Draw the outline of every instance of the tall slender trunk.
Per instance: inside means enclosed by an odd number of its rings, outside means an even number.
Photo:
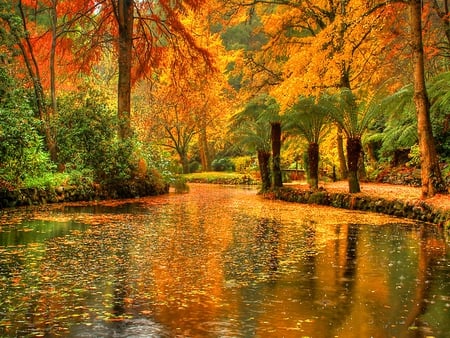
[[[319,171],[319,146],[318,144],[313,142],[314,143],[309,143],[308,148],[308,154],[309,176],[309,182],[310,188],[314,190],[318,189]]]
[[[426,198],[434,196],[437,192],[446,192],[446,188],[440,172],[438,157],[432,131],[430,116],[430,104],[426,90],[425,79],[424,54],[422,36],[422,23],[421,19],[422,7],[422,0],[411,0],[410,8],[411,12],[411,31],[412,55],[414,82],[414,101],[416,108],[421,167],[422,197]]]
[[[337,139],[336,137],[339,162],[339,170],[340,178],[343,179],[347,179],[348,175],[348,171],[345,154],[344,151],[343,132],[341,127],[339,126],[338,125],[337,134]]]
[[[359,160],[362,148],[361,139],[356,137],[357,138],[348,138],[347,143],[348,170],[348,174],[349,192],[352,193],[356,193],[360,192],[360,185],[358,175],[358,168]]]
[[[119,135],[122,140],[126,140],[132,135],[131,124],[131,77],[132,57],[133,35],[134,9],[134,0],[118,0],[116,13],[119,27],[119,52],[118,61],[119,67],[118,90],[118,107],[119,129]]]
[[[261,177],[261,182],[262,184],[261,191],[267,191],[269,190],[271,186],[270,167],[270,156],[271,156],[270,152],[269,152],[262,150],[258,150],[257,152],[259,168]]]
[[[271,122],[271,132],[272,154],[272,160],[273,182],[273,186],[276,188],[283,186],[282,180],[281,163],[281,122]]]
[[[210,157],[209,152],[207,135],[206,122],[206,118],[202,118],[199,123],[200,123],[200,127],[198,140],[199,144],[199,151],[202,168],[202,171],[210,171],[211,169]]]
[[[13,27],[10,22],[8,22],[23,56],[27,68],[28,74],[32,82],[35,96],[36,108],[43,126],[46,144],[50,155],[51,160],[55,163],[57,163],[57,156],[58,158],[56,142],[51,127],[52,111],[46,103],[45,93],[44,92],[38,63],[35,57],[33,48],[29,37],[26,33],[25,36],[24,43],[22,43],[22,36],[19,36],[17,32]],[[21,0],[19,0],[18,5],[22,22],[23,32],[28,32],[26,17]]]

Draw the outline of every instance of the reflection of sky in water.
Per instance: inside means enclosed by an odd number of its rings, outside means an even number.
[[[165,196],[129,201],[118,206],[113,202],[84,207],[48,207],[20,225],[4,227],[0,233],[0,334],[8,336],[48,334],[79,337],[102,336],[127,337],[240,337],[296,337],[301,336],[324,337],[386,337],[410,335],[444,337],[450,330],[449,314],[450,306],[450,268],[448,248],[437,231],[426,231],[414,223],[397,224],[400,220],[378,215],[264,200],[251,190],[192,185],[190,194]]]

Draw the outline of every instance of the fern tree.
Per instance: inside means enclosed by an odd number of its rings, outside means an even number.
[[[285,128],[288,134],[302,136],[308,143],[308,168],[310,189],[318,189],[319,171],[319,145],[322,138],[329,129],[329,121],[330,101],[324,96],[318,99],[311,97],[300,97],[294,105],[286,112],[285,119]]]
[[[347,143],[346,147],[347,151],[348,180],[350,193],[357,193],[361,191],[358,173],[358,167],[362,152],[362,138],[364,134],[368,129],[369,125],[377,113],[376,105],[373,104],[374,100],[369,101],[367,104],[359,103],[354,94],[349,88],[342,88],[339,94],[336,98],[334,109],[330,110],[331,116],[342,129],[346,135],[347,139]]]
[[[415,114],[415,109],[413,101],[413,89],[412,85],[408,85],[401,88],[393,94],[389,95],[374,103],[373,109],[377,111],[378,120],[382,120],[381,126],[379,131],[371,134],[368,138],[368,142],[378,141],[382,144],[379,150],[383,157],[391,157],[398,149],[409,149],[416,144],[418,140],[417,133],[417,120]]]
[[[257,98],[250,101],[243,110],[234,115],[230,128],[234,137],[236,146],[242,146],[251,151],[256,151],[258,159],[258,163],[262,184],[261,191],[268,191],[271,187],[270,161],[271,155],[271,133],[266,119],[262,117],[267,107],[263,98]]]
[[[256,103],[261,108],[259,117],[258,118],[263,124],[270,125],[270,137],[272,153],[272,187],[277,188],[282,187],[281,154],[281,145],[282,123],[281,117],[279,113],[280,109],[279,105],[273,97],[265,94],[261,94],[252,100],[252,104]]]

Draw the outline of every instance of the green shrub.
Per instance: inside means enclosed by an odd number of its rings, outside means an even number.
[[[115,160],[115,156],[119,155],[116,137],[117,121],[115,112],[105,104],[107,98],[100,92],[88,87],[89,88],[79,88],[78,92],[73,92],[61,97],[58,103],[58,117],[55,122],[56,138],[59,149],[58,158],[59,162],[65,164],[68,169],[81,170],[88,168],[92,169],[101,168]],[[100,172],[98,176],[103,176]]]
[[[194,173],[200,171],[201,167],[201,164],[197,161],[192,161],[191,163],[190,161],[189,167],[189,171],[190,173]]]
[[[416,144],[411,147],[410,152],[408,156],[410,159],[409,163],[414,166],[420,166],[420,150],[418,144]]]
[[[258,170],[258,167],[255,158],[251,156],[239,156],[241,157],[236,157],[231,159],[237,172],[243,173],[251,171]]]
[[[231,159],[227,157],[223,158],[213,160],[212,165],[213,170],[216,171],[233,171],[235,170],[235,166]]]
[[[59,186],[63,186],[69,179],[68,175],[64,173],[53,173],[49,172],[37,177],[36,176],[32,177],[30,176],[26,178],[23,183],[23,188],[37,188],[41,189],[54,188]]]
[[[190,191],[189,186],[187,183],[187,179],[184,177],[180,176],[176,176],[172,184],[175,189],[175,192],[178,193],[186,193]]]
[[[26,91],[19,89],[14,89],[14,83],[10,78],[9,85],[1,88],[0,107],[0,181],[16,187],[21,187],[26,179],[31,180],[54,170],[55,167],[51,161],[48,154],[45,150],[43,137],[40,135],[41,123],[39,119],[35,117],[33,110],[31,101]],[[7,76],[4,71],[0,68],[0,76],[3,80]]]

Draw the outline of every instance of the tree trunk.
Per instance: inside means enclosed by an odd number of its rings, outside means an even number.
[[[119,52],[118,59],[119,67],[118,90],[118,108],[119,130],[119,137],[123,140],[127,139],[132,135],[131,124],[131,77],[132,55],[133,38],[134,4],[134,0],[118,0],[117,7],[117,16],[119,31]]]
[[[257,154],[258,156],[258,161],[261,178],[262,185],[261,190],[262,192],[267,191],[269,190],[271,186],[270,167],[270,152],[269,152],[262,150],[258,150]]]
[[[189,169],[189,161],[186,153],[180,153],[179,156],[180,156],[180,160],[182,165],[182,170],[183,174],[188,174],[190,170]]]
[[[209,153],[206,126],[203,118],[200,123],[201,124],[199,133],[199,137],[198,141],[199,145],[199,151],[202,168],[202,171],[210,171],[211,169],[210,158]]]
[[[348,176],[348,170],[344,151],[343,136],[342,128],[338,125],[337,136],[337,140],[336,138],[337,144],[338,155],[339,161],[339,174],[341,179],[346,179]]]
[[[319,145],[316,143],[309,143],[308,150],[308,154],[309,176],[309,184],[311,189],[316,190],[318,189],[319,171]]]
[[[426,89],[425,80],[424,55],[422,37],[422,24],[421,20],[422,6],[421,0],[411,0],[411,33],[412,55],[414,82],[414,102],[416,107],[420,155],[421,169],[422,193],[422,197],[426,198],[434,196],[437,192],[446,192],[446,188],[440,172],[438,157],[432,131],[430,116],[430,105]]]
[[[352,193],[356,193],[360,192],[360,185],[358,175],[358,165],[362,147],[360,138],[348,138],[347,143],[348,170],[348,174],[349,192]]]
[[[56,141],[51,127],[52,121],[52,110],[47,106],[38,63],[35,57],[31,42],[30,41],[29,35],[25,34],[25,43],[22,43],[22,38],[17,32],[10,21],[9,23],[11,31],[17,40],[17,45],[19,46],[27,68],[28,74],[33,84],[37,112],[41,121],[43,126],[46,144],[52,161],[57,164],[57,158],[58,158]],[[23,31],[28,33],[27,23],[25,13],[22,5],[22,1],[19,1],[18,6],[20,12],[22,23]]]
[[[271,122],[271,132],[272,154],[272,160],[273,182],[273,186],[276,188],[283,186],[282,180],[281,163],[281,122]]]

